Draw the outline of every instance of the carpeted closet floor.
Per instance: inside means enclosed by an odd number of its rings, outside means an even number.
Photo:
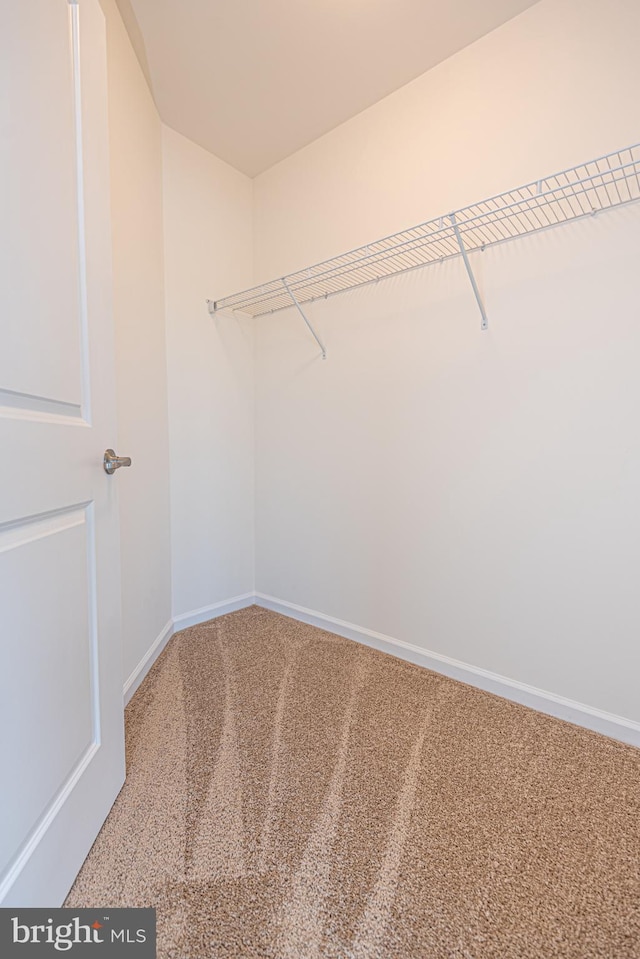
[[[66,906],[157,906],[159,958],[192,959],[239,957],[370,959],[574,959],[640,957],[640,752],[256,606],[181,632],[168,645],[126,711],[128,779],[67,900]]]

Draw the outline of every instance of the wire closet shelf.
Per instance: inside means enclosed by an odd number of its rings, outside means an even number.
[[[636,144],[397,233],[310,267],[216,301],[208,301],[210,313],[226,310],[237,311],[256,317],[338,294],[353,288],[458,256],[463,256],[486,325],[486,318],[466,255],[493,245],[588,216],[640,199],[640,144]]]

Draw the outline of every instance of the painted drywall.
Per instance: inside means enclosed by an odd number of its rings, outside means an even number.
[[[214,298],[250,284],[252,275],[252,181],[166,126],[163,130],[165,277],[171,456],[171,488],[173,611],[176,619],[253,590],[253,339],[251,322],[230,316],[209,317],[204,298]]]
[[[255,179],[255,280],[263,282],[527,182],[640,140],[640,101],[630,93],[640,87],[640,58],[637,53],[640,30],[640,4],[635,0],[541,0],[538,4]]]
[[[640,343],[637,267],[640,211],[630,207],[473,256],[490,318],[490,331],[483,333],[461,262],[452,261],[310,306],[309,312],[329,348],[326,362],[294,310],[256,321],[256,590],[628,719],[639,720],[636,571],[640,558],[637,490],[640,486],[640,453],[634,438],[640,395],[635,369]],[[640,85],[640,8],[634,0],[542,0],[535,7],[260,177],[254,183],[256,280],[267,279],[476,200],[640,139],[640,107],[628,93]]]
[[[120,470],[111,480],[118,485],[120,522],[123,626],[123,684],[127,683],[171,618],[171,582],[168,423],[164,305],[161,124],[144,77],[115,4],[114,0],[101,0],[107,21],[108,81],[116,359],[118,434],[112,441],[118,452],[132,457],[132,468]]]

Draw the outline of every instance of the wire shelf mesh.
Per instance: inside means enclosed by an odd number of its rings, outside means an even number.
[[[462,254],[453,227],[454,217],[467,253],[481,250],[491,245],[526,235],[640,199],[640,144],[631,146],[371,243],[308,268],[216,301],[212,309],[239,311],[255,318],[294,306],[291,293],[300,305]]]

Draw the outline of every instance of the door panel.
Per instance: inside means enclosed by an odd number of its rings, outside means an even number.
[[[6,294],[2,304],[6,314],[2,329],[3,348],[0,354],[0,384],[2,389],[78,405],[81,401],[80,373],[78,200],[73,82],[74,70],[70,41],[68,5],[66,0],[35,4],[31,1],[3,5],[2,83],[1,111],[3,184],[0,195],[0,221],[3,225],[2,256],[0,260],[0,287]],[[4,233],[4,224],[11,224],[11,234]],[[32,17],[24,13],[31,6]]]
[[[4,905],[57,905],[62,902],[124,779],[124,767],[117,491],[120,475],[107,476],[102,467],[104,449],[116,446],[111,283],[105,25],[97,0],[23,0],[0,7],[0,60],[2,73],[0,103],[0,439],[5,467],[0,473],[0,760],[4,782],[0,795],[0,902]]]
[[[99,715],[97,692],[91,681],[96,662],[96,639],[92,619],[94,585],[87,508],[79,507],[0,530],[0,607],[11,641],[3,656],[5,666],[0,679],[0,697],[9,716],[21,716],[20,735],[7,738],[5,768],[20,769],[20,788],[9,792],[4,811],[14,828],[4,836],[0,856],[5,863],[18,853],[21,838],[27,836],[36,822],[47,813],[89,751],[99,742],[99,731],[93,718]],[[24,700],[38,704],[38,710],[23,710]]]

